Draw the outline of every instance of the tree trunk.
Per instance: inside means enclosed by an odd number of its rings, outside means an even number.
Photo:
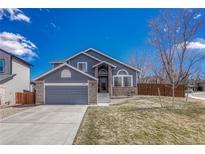
[[[160,100],[160,104],[162,108],[163,107],[161,99],[161,95],[159,87],[158,90],[158,95]]]
[[[188,102],[189,92],[187,89],[186,101],[186,104]]]
[[[172,83],[172,104],[174,107],[175,97],[175,85],[176,84]]]

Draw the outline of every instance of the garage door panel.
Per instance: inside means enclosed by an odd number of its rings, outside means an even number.
[[[48,104],[88,104],[88,87],[86,86],[45,86],[45,103]]]

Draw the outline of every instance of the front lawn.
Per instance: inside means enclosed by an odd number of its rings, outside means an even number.
[[[205,144],[205,102],[192,99],[187,103],[185,103],[184,98],[177,98],[176,102],[173,107],[171,102],[171,98],[163,97],[161,104],[158,97],[151,97],[145,96],[143,97],[137,97],[129,100],[119,101],[114,100],[112,105],[105,107],[89,107],[86,113],[78,133],[74,142],[74,144]]]

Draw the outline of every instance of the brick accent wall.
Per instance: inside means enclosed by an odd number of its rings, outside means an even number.
[[[112,88],[113,90],[113,95],[111,96],[132,96],[137,94],[137,87],[114,87]]]
[[[95,77],[98,78],[98,67],[95,67]]]
[[[36,92],[36,96],[35,101],[36,99],[36,104],[44,104],[44,81],[36,81],[35,84],[36,82],[35,88]]]
[[[97,88],[97,81],[93,80],[89,80],[88,83],[88,104],[97,104],[97,91],[98,93]]]
[[[112,95],[112,70],[111,66],[108,66],[108,91],[110,95],[111,97]]]

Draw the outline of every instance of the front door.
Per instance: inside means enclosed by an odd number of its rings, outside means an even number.
[[[107,93],[108,91],[108,77],[99,77],[98,87],[98,91],[101,93]]]

